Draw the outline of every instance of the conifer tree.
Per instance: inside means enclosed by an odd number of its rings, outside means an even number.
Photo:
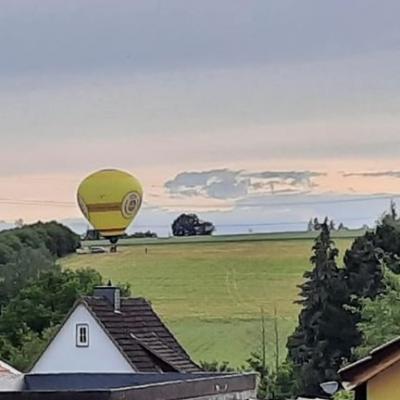
[[[400,222],[396,211],[395,204],[391,203],[390,211],[384,215],[373,232],[366,232],[362,237],[356,238],[349,250],[347,250],[344,259],[344,274],[350,294],[354,297],[353,305],[359,302],[360,299],[365,298],[373,299],[377,296],[385,291],[384,272],[383,265],[396,274],[400,274]]]
[[[313,254],[310,260],[314,267],[312,271],[304,274],[305,282],[300,286],[302,298],[299,302],[302,306],[297,327],[293,335],[289,337],[287,345],[289,361],[293,364],[298,395],[321,396],[320,382],[338,379],[337,372],[344,360],[350,358],[353,347],[359,344],[360,338],[354,319],[354,314],[346,306],[350,300],[346,284],[341,271],[337,266],[336,261],[338,251],[330,237],[328,221],[326,219],[320,226],[320,234],[316,239],[313,248]]]
[[[376,242],[376,232],[368,232],[363,236],[355,239],[350,249],[346,251],[344,259],[344,268],[343,272],[345,281],[346,281],[349,293],[352,297],[353,306],[357,306],[358,301],[362,298],[368,298],[373,299],[384,290],[383,271],[381,259],[385,251],[377,247]]]

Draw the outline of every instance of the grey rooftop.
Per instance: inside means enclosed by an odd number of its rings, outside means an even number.
[[[144,373],[122,374],[97,374],[75,373],[73,374],[28,374],[0,379],[0,400],[16,400],[20,399],[29,400],[102,400],[115,399],[138,400],[158,399],[163,400],[189,399],[200,397],[207,399],[219,398],[247,400],[255,396],[256,374],[230,374],[208,373]]]

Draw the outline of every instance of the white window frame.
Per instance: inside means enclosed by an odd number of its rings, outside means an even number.
[[[77,325],[76,323],[75,340],[76,347],[89,347],[89,325],[85,323],[78,323]],[[84,341],[81,340],[81,329],[85,329],[86,333],[85,336],[86,340]]]

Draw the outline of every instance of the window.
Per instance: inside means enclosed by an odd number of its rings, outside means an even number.
[[[76,327],[76,346],[79,347],[88,347],[89,345],[89,328],[88,324],[77,324]]]

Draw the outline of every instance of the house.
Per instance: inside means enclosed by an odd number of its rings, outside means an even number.
[[[154,311],[150,303],[142,298],[120,298],[120,288],[112,286],[104,286],[95,288],[93,296],[81,298],[74,306],[66,318],[60,328],[36,362],[31,370],[32,374],[66,373],[117,373],[152,372],[164,373],[169,372],[190,373],[201,372],[199,366],[194,363],[180,344]]]
[[[341,369],[339,372],[344,388],[348,390],[354,390],[355,394],[355,400],[400,400],[400,337],[399,337],[371,351],[368,356]]]
[[[133,400],[155,399],[160,400],[249,400],[256,398],[256,375],[252,373],[231,374],[227,373],[205,373],[197,366],[144,298],[121,298],[119,288],[110,286],[96,288],[93,296],[81,298],[74,306],[29,373],[0,379],[0,400],[112,400],[116,399]]]

